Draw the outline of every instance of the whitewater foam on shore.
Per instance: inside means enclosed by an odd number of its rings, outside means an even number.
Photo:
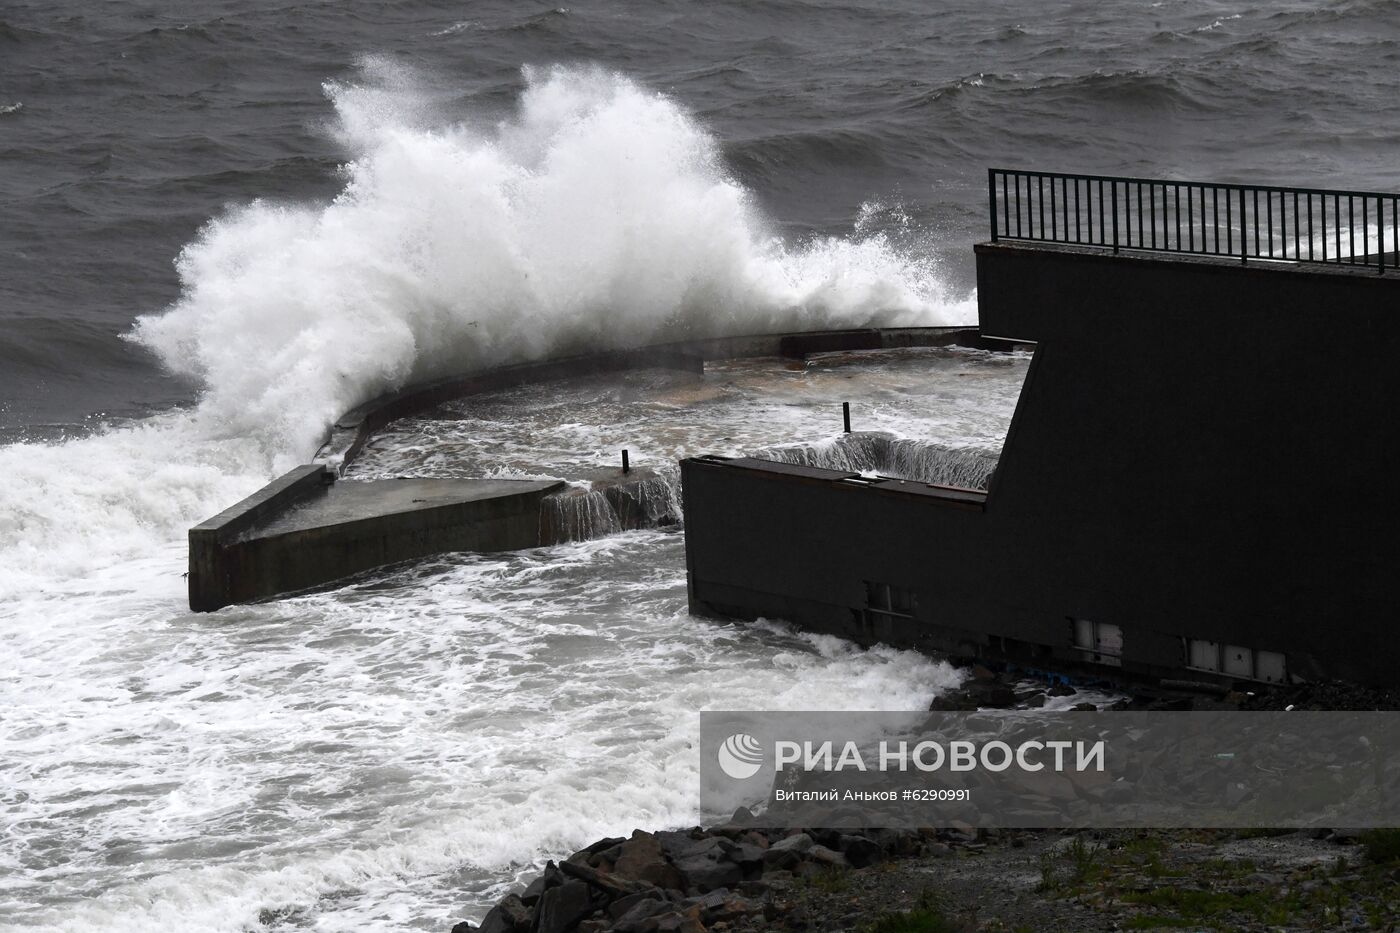
[[[649,531],[512,555],[450,557],[291,600],[195,616],[184,606],[185,530],[312,454],[330,420],[354,404],[412,379],[580,349],[701,334],[863,324],[965,321],[970,306],[946,297],[932,268],[873,234],[787,246],[772,238],[746,192],[725,176],[714,139],[674,102],[615,75],[589,69],[532,72],[516,116],[486,131],[434,110],[403,73],[377,63],[360,82],[328,88],[349,153],[345,190],[328,204],[251,204],[214,220],[180,256],[183,295],[167,312],[143,318],[133,336],[204,387],[197,405],[66,441],[0,447],[0,762],[0,929],[133,930],[293,925],[401,929],[456,915],[537,862],[603,834],[694,819],[693,711],[718,704],[803,708],[919,705],[958,678],[949,666],[906,652],[872,652],[774,629],[721,629],[687,617],[679,534]]]

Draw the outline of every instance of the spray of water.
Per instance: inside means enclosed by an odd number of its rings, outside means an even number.
[[[178,258],[182,297],[162,313],[140,318],[131,335],[173,370],[196,377],[203,387],[197,408],[59,446],[15,445],[0,449],[0,468],[10,480],[0,490],[0,588],[33,571],[66,576],[168,543],[184,528],[310,455],[332,419],[359,402],[417,379],[559,353],[699,335],[877,323],[926,324],[968,320],[971,303],[949,299],[926,258],[907,254],[879,235],[825,238],[790,247],[772,236],[747,192],[726,175],[715,139],[676,103],[619,75],[593,69],[527,70],[525,88],[513,116],[483,130],[470,114],[442,114],[411,73],[374,59],[355,83],[326,85],[334,110],[333,133],[347,149],[344,190],[327,204],[251,203],[213,220]]]
[[[612,73],[591,69],[529,70],[516,114],[486,132],[433,112],[405,73],[376,60],[360,85],[327,85],[337,116],[336,132],[352,154],[345,191],[330,204],[294,207],[256,203],[212,223],[179,257],[184,297],[163,315],[141,319],[135,335],[173,368],[205,381],[204,408],[241,434],[280,429],[290,447],[309,443],[330,419],[357,402],[417,378],[576,350],[635,345],[684,336],[873,323],[935,323],[966,317],[966,307],[950,304],[926,260],[900,255],[882,236],[821,239],[793,249],[771,236],[746,191],[726,176],[714,138],[675,102]]]
[[[516,871],[610,831],[690,822],[695,762],[685,718],[717,702],[778,708],[917,707],[957,678],[947,666],[907,652],[860,652],[844,642],[707,626],[686,617],[679,536],[653,531],[520,554],[462,558],[460,587],[437,569],[422,601],[403,602],[413,580],[343,598],[324,594],[197,619],[183,612],[184,530],[312,453],[328,420],[362,400],[416,378],[566,351],[698,334],[882,322],[965,320],[971,309],[947,302],[929,267],[862,233],[788,248],[771,237],[745,191],[726,177],[713,139],[674,103],[616,76],[589,70],[533,72],[515,116],[486,131],[436,111],[408,74],[371,62],[361,82],[330,87],[337,135],[349,149],[345,190],[327,205],[251,204],[213,221],[179,258],[183,295],[166,313],[142,319],[132,336],[204,385],[199,405],[63,443],[0,446],[0,803],[12,845],[0,846],[0,889],[26,912],[9,929],[248,929],[275,923],[355,928],[443,925]],[[470,897],[441,879],[474,865]]]

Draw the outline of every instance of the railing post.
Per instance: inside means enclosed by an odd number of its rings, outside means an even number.
[[[1113,251],[1115,254],[1119,253],[1119,229],[1118,208],[1117,185],[1117,181],[1110,181],[1111,201],[1111,210],[1113,222]]]
[[[1241,221],[1241,265],[1247,264],[1248,241],[1247,232],[1247,223],[1246,204],[1244,188],[1242,186],[1239,190],[1240,213]]]
[[[1378,228],[1378,274],[1384,275],[1385,271],[1385,250],[1384,207],[1383,199],[1378,197],[1377,202]]]
[[[988,172],[988,187],[990,214],[990,229],[992,242],[998,241],[998,233],[997,210],[995,180],[995,171],[989,167]]]

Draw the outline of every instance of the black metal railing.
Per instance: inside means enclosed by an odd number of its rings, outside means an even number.
[[[1400,215],[1400,194],[1142,179],[1136,178],[988,169],[988,186],[992,240],[1010,239],[1099,247],[1113,250],[1139,250],[1236,258],[1243,264],[1253,260],[1334,264],[1374,268],[1382,274],[1395,266]]]

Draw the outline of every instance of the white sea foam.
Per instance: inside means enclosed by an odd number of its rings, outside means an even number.
[[[180,536],[185,528],[249,494],[269,478],[280,452],[267,449],[254,438],[228,437],[202,419],[183,413],[173,413],[110,429],[93,436],[60,443],[19,443],[0,447],[0,557],[0,617],[17,610],[14,597],[23,591],[40,591],[118,561],[150,555]],[[170,570],[177,574],[184,569],[177,563]]]
[[[948,666],[910,652],[859,649],[835,638],[797,635],[780,626],[719,626],[685,616],[682,544],[676,533],[641,532],[535,552],[458,557],[381,582],[202,618],[171,612],[179,587],[160,580],[163,554],[44,600],[48,624],[26,632],[14,676],[0,677],[0,700],[7,710],[0,802],[19,858],[36,874],[14,873],[0,883],[0,899],[58,901],[50,909],[28,907],[14,929],[130,930],[255,928],[265,910],[324,929],[398,928],[480,912],[490,886],[600,836],[696,821],[695,710],[710,708],[833,709],[918,708],[959,678]],[[479,896],[445,880],[443,873],[465,869]],[[408,913],[397,919],[384,915],[397,903]]]
[[[972,299],[950,299],[929,263],[878,234],[820,238],[792,247],[772,237],[746,191],[726,176],[714,138],[675,102],[615,74],[593,69],[530,70],[516,114],[487,130],[475,129],[458,114],[443,114],[410,72],[373,59],[359,83],[326,86],[335,110],[334,132],[349,150],[344,192],[327,204],[251,203],[211,222],[178,258],[183,296],[166,312],[142,318],[132,334],[175,370],[196,376],[205,386],[197,409],[61,445],[12,445],[0,451],[0,592],[144,553],[311,455],[330,421],[355,404],[414,379],[585,348],[636,345],[677,336],[884,323],[925,324],[967,321],[976,313]]]
[[[164,314],[142,319],[135,337],[205,386],[199,405],[69,442],[0,447],[0,929],[97,930],[279,927],[403,929],[456,916],[516,873],[604,833],[694,819],[693,711],[717,704],[773,708],[918,706],[957,675],[925,657],[764,630],[719,627],[686,617],[679,536],[651,532],[509,556],[457,558],[410,570],[400,579],[199,617],[184,609],[184,530],[312,453],[328,420],[358,402],[412,378],[589,346],[644,342],[676,335],[883,322],[966,320],[971,306],[946,300],[932,269],[875,235],[786,246],[771,238],[745,192],[725,176],[713,139],[674,103],[611,74],[554,70],[531,75],[517,115],[488,131],[439,113],[408,76],[375,64],[361,84],[330,87],[340,135],[352,149],[345,191],[329,205],[250,205],[215,220],[179,258],[183,297]]]
[[[405,72],[376,60],[361,84],[327,85],[337,115],[336,134],[352,152],[343,193],[328,205],[252,204],[211,223],[179,258],[183,296],[167,313],[142,319],[135,334],[173,368],[205,381],[204,412],[244,434],[279,433],[289,449],[304,451],[330,419],[357,402],[416,378],[579,349],[641,344],[678,336],[885,323],[927,324],[969,321],[975,314],[971,301],[950,299],[926,258],[897,250],[883,235],[823,238],[791,247],[774,238],[745,190],[726,176],[715,139],[675,102],[617,75],[594,69],[529,70],[516,114],[486,131],[439,111]]]

